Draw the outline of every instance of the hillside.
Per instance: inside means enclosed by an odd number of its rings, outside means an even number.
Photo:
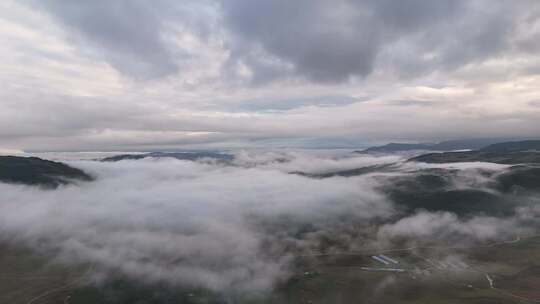
[[[359,152],[364,153],[388,153],[404,151],[419,150],[431,150],[434,144],[432,143],[409,144],[409,143],[391,143],[384,145],[371,147]]]
[[[90,175],[81,170],[59,162],[56,162],[33,157],[0,156],[0,182],[33,185],[38,185],[46,187],[55,188],[61,185],[69,183],[74,180],[89,181],[93,179]]]
[[[502,141],[505,139],[496,139],[490,138],[488,139],[474,139],[452,140],[435,143],[419,143],[415,144],[405,143],[391,143],[381,146],[377,146],[371,147],[359,152],[362,153],[387,153],[409,151],[416,150],[439,151],[466,150],[477,150]]]
[[[488,162],[502,164],[522,164],[526,163],[533,164],[540,163],[540,140],[527,140],[525,141],[519,141],[496,143],[475,151],[433,153],[425,154],[409,159],[409,161],[414,161],[430,163],[443,163],[466,162]]]
[[[204,159],[213,159],[221,161],[229,161],[233,159],[232,155],[223,153],[215,152],[210,152],[205,151],[201,152],[154,152],[142,154],[125,154],[108,157],[101,159],[101,161],[110,162],[125,160],[137,160],[146,158],[150,157],[155,158],[173,158],[181,160],[187,160],[194,161]]]
[[[493,144],[480,149],[480,151],[487,152],[506,152],[504,153],[513,152],[520,152],[533,151],[540,152],[540,140],[528,140],[524,141],[519,141],[505,142]]]
[[[444,163],[467,162],[486,162],[502,164],[511,164],[534,163],[540,163],[540,153],[536,152],[495,152],[473,151],[468,151],[466,152],[453,152],[433,153],[425,154],[409,159],[409,161],[414,161],[430,163]]]

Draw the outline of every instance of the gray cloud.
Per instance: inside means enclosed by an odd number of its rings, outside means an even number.
[[[180,5],[173,1],[159,0],[151,4],[139,1],[72,1],[68,3],[52,0],[36,2],[36,6],[42,7],[75,34],[74,39],[80,36],[93,48],[103,53],[107,61],[123,73],[140,78],[154,78],[179,73],[181,61],[189,61],[189,56],[198,56],[171,42],[174,28],[181,28],[201,37],[213,36],[226,42],[224,51],[230,51],[225,70],[245,65],[251,69],[253,83],[261,83],[295,75],[317,82],[342,82],[354,76],[367,76],[375,70],[388,67],[399,74],[411,76],[442,69],[453,69],[474,61],[482,61],[515,49],[531,52],[534,48],[534,32],[517,41],[511,41],[519,25],[535,19],[536,2],[527,0],[513,1],[422,1],[416,0],[398,1],[353,0],[325,1],[273,1],[255,2],[246,0],[189,2]],[[214,29],[224,25],[228,36]]]
[[[532,77],[538,73],[536,43],[540,21],[538,1],[373,1],[369,0],[311,1],[182,1],[158,0],[151,3],[140,1],[44,1],[26,0],[2,5],[0,40],[6,47],[2,53],[0,132],[2,149],[35,150],[143,150],[181,148],[258,146],[357,147],[372,142],[397,141],[434,141],[467,137],[513,137],[532,136],[539,131],[536,107],[538,80]]]
[[[88,2],[84,1],[48,1],[40,3],[77,35],[81,35],[95,47],[104,52],[106,58],[117,69],[128,74],[147,77],[158,77],[177,72],[178,68],[162,36],[163,20],[155,6],[149,3],[137,1],[92,1]]]
[[[143,151],[164,149],[199,148],[229,148],[266,146],[279,147],[344,147],[355,148],[365,146],[368,141],[403,140],[431,141],[449,138],[533,136],[538,133],[539,125],[534,123],[538,118],[534,112],[523,112],[493,115],[485,111],[461,112],[444,102],[438,102],[436,107],[422,107],[423,111],[418,111],[418,107],[379,103],[368,101],[328,107],[323,105],[298,107],[288,110],[253,113],[239,111],[235,103],[227,108],[236,110],[219,112],[207,111],[178,111],[174,108],[155,107],[137,99],[89,98],[62,96],[37,96],[26,99],[5,100],[0,122],[0,136],[3,140],[1,148],[56,151],[64,150],[75,151],[116,151],[120,150]]]
[[[501,218],[485,216],[476,216],[468,218],[460,218],[456,214],[449,212],[437,212],[419,211],[412,215],[402,218],[395,222],[386,224],[379,227],[377,234],[379,245],[384,244],[388,245],[397,240],[403,241],[405,239],[411,244],[419,245],[434,242],[442,242],[447,244],[465,247],[474,244],[504,240],[510,240],[519,235],[525,235],[534,234],[538,228],[537,221],[540,216],[540,211],[538,207],[534,206],[516,208],[516,213],[514,217]]]
[[[197,11],[195,2],[187,2],[180,5],[172,1],[154,1],[150,3],[143,1],[116,1],[112,2],[104,0],[94,1],[63,1],[52,0],[31,2],[34,6],[42,8],[53,16],[61,23],[65,25],[67,30],[73,33],[71,39],[77,43],[81,44],[84,53],[93,53],[102,54],[110,64],[124,74],[140,79],[150,79],[162,77],[178,73],[181,66],[181,62],[189,59],[191,55],[180,46],[174,44],[170,39],[175,27],[189,28],[199,35],[205,36],[205,29],[203,21],[205,12],[201,9]],[[84,50],[89,46],[91,50]],[[200,6],[205,7],[202,1]]]
[[[532,100],[534,101],[530,101],[529,104],[530,105],[534,107],[540,107],[540,100]]]
[[[264,98],[265,99],[260,99],[241,101],[238,105],[238,109],[245,111],[284,111],[307,106],[324,107],[341,106],[362,101],[362,99],[344,95],[331,95],[329,96],[306,97],[294,98],[290,98],[277,100]]]
[[[315,180],[267,168],[222,167],[218,165],[172,160],[151,160],[125,161],[115,163],[81,162],[72,163],[99,177],[96,182],[49,191],[0,183],[0,189],[4,194],[0,200],[0,238],[21,241],[33,248],[40,248],[49,254],[54,253],[62,263],[91,263],[97,272],[103,274],[118,272],[143,282],[161,282],[203,287],[222,292],[233,290],[239,292],[268,291],[276,281],[289,274],[286,267],[289,256],[286,252],[277,256],[264,248],[269,236],[261,223],[279,223],[284,219],[294,228],[314,222],[330,223],[345,215],[368,221],[376,217],[385,217],[391,213],[392,207],[383,196],[374,190],[374,183],[359,183],[360,179],[343,180],[339,179]]]
[[[223,7],[225,14],[234,34],[238,35],[240,43],[246,43],[261,47],[270,54],[287,63],[292,64],[295,72],[319,81],[341,81],[353,74],[365,75],[371,73],[379,42],[380,37],[378,27],[370,25],[368,18],[363,18],[362,12],[357,12],[359,16],[355,14],[356,9],[346,2],[332,3],[324,1],[276,1],[260,3],[249,1],[224,2]],[[266,70],[259,71],[258,67],[253,65],[256,77],[262,77],[257,74]],[[353,16],[347,16],[342,13],[352,12]],[[242,60],[245,55],[241,54],[238,59]],[[247,50],[252,52],[251,47]]]
[[[436,104],[436,102],[427,100],[391,100],[387,102],[388,104],[402,106],[435,106]]]
[[[474,61],[483,61],[503,51],[511,51],[510,38],[524,12],[538,4],[527,1],[516,2],[502,1],[496,3],[488,1],[373,1],[369,0],[349,1],[277,1],[258,3],[251,1],[238,0],[223,2],[222,6],[233,33],[243,45],[237,50],[243,54],[236,57],[240,60],[244,57],[251,58],[243,62],[249,65],[253,63],[250,52],[259,47],[283,62],[291,64],[296,74],[316,81],[331,82],[343,81],[352,76],[367,76],[380,66],[389,66],[399,74],[410,76],[441,69],[452,69]],[[256,74],[268,72],[259,65],[253,64],[254,76],[265,78]],[[253,48],[245,49],[244,43],[252,44]],[[265,53],[259,53],[259,57],[265,58]]]
[[[482,241],[508,238],[512,237],[515,232],[515,225],[510,221],[502,221],[498,218],[482,217],[477,217],[467,220],[461,220],[455,214],[448,212],[430,212],[422,211],[409,217],[405,217],[394,223],[382,226],[379,231],[379,239],[404,237],[416,240],[427,240],[432,241],[436,239],[440,241],[449,241],[453,239],[459,239],[464,245],[465,241]]]
[[[56,261],[70,265],[90,264],[95,278],[109,278],[119,273],[135,281],[207,288],[220,293],[238,292],[242,294],[272,290],[276,283],[292,274],[294,257],[330,252],[391,248],[406,241],[413,244],[456,242],[462,245],[511,239],[517,234],[537,231],[540,214],[536,197],[527,204],[518,205],[512,216],[498,218],[476,214],[462,217],[450,212],[433,212],[421,211],[405,213],[380,189],[395,177],[415,174],[420,170],[431,169],[428,174],[434,174],[444,168],[459,172],[448,186],[455,190],[466,187],[491,191],[485,173],[505,170],[507,166],[482,163],[432,164],[402,163],[398,156],[378,157],[359,155],[354,156],[328,151],[280,151],[244,151],[237,153],[231,166],[209,162],[194,162],[169,159],[149,159],[117,162],[71,161],[71,165],[80,167],[98,178],[94,182],[65,186],[52,190],[0,183],[0,241],[9,240],[54,257]],[[353,177],[309,178],[289,173],[295,171],[322,173],[396,162],[393,168],[398,171],[367,174]]]

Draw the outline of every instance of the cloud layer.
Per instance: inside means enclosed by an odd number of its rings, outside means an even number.
[[[539,66],[540,7],[535,0],[503,1],[377,1],[373,0],[305,1],[275,1],[260,3],[245,0],[153,1],[151,5],[142,1],[29,1],[9,1],[2,4],[0,18],[0,42],[6,46],[1,52],[0,135],[3,150],[149,150],[212,147],[278,146],[357,147],[370,143],[396,140],[427,141],[465,137],[536,136],[538,132]]]
[[[397,244],[470,244],[513,239],[516,235],[537,231],[540,212],[530,201],[535,197],[520,196],[512,215],[501,217],[490,216],[480,213],[471,213],[461,216],[449,211],[405,210],[394,202],[385,187],[394,183],[396,177],[413,177],[423,170],[433,175],[444,167],[428,168],[413,164],[401,164],[399,158],[339,155],[301,152],[279,153],[271,152],[240,152],[231,165],[163,159],[112,162],[72,161],[72,165],[82,168],[97,177],[96,181],[49,190],[17,185],[0,184],[0,239],[29,247],[69,265],[91,265],[96,277],[106,278],[119,274],[143,283],[160,283],[206,288],[219,292],[267,292],[294,273],[293,261],[296,256],[321,253],[393,248]],[[447,187],[451,190],[473,188],[503,196],[491,188],[485,170],[496,173],[507,169],[503,166],[490,166],[479,164],[462,164]],[[397,161],[392,170],[366,174],[352,177],[311,178],[289,172],[324,173]],[[514,204],[509,199],[505,204]]]
[[[388,215],[392,208],[382,195],[374,191],[372,182],[363,183],[358,179],[315,180],[274,170],[253,168],[227,167],[185,161],[148,159],[139,161],[124,161],[117,163],[79,162],[75,164],[99,177],[95,183],[64,187],[54,191],[40,190],[22,186],[0,184],[2,190],[0,235],[5,239],[11,239],[44,249],[46,253],[56,252],[60,261],[71,263],[92,263],[96,269],[105,273],[116,271],[145,282],[162,282],[204,287],[219,291],[231,290],[242,291],[268,291],[277,280],[289,274],[286,263],[291,253],[275,256],[272,251],[263,249],[263,242],[269,237],[261,226],[261,222],[277,223],[283,219],[294,227],[308,224],[314,221],[321,224],[345,215],[367,220]]]
[[[114,3],[103,1],[65,3],[53,0],[38,3],[44,10],[95,47],[104,51],[105,59],[122,72],[138,77],[159,77],[177,72],[179,62],[191,54],[181,51],[183,46],[172,43],[174,31],[187,31],[201,38],[222,35],[218,38],[226,42],[231,53],[229,65],[239,64],[248,67],[257,81],[270,80],[289,72],[317,81],[340,82],[352,76],[367,76],[389,60],[396,72],[411,76],[436,69],[455,68],[473,61],[483,61],[495,55],[511,51],[532,52],[536,50],[532,37],[515,38],[525,29],[519,27],[535,22],[534,1],[523,0],[519,2],[502,1],[495,3],[487,1],[446,1],[429,2],[414,0],[401,1],[343,0],[331,3],[324,1],[275,1],[263,3],[241,0],[217,2],[205,1],[198,3],[194,1],[179,5],[172,1],[160,0],[152,5],[142,2],[121,1]],[[225,34],[212,27],[213,22],[226,27]]]

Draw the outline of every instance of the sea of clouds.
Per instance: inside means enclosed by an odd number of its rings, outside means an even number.
[[[68,164],[82,169],[96,177],[95,181],[63,186],[52,191],[35,187],[0,183],[0,237],[2,241],[23,244],[44,253],[53,254],[56,261],[70,265],[84,264],[91,265],[96,277],[106,277],[115,272],[148,283],[161,282],[207,288],[218,292],[228,290],[262,292],[270,290],[277,282],[287,279],[294,270],[289,266],[297,254],[390,247],[394,238],[431,239],[458,238],[468,242],[510,238],[516,234],[532,232],[524,223],[535,222],[540,215],[540,208],[519,209],[514,217],[498,218],[483,216],[461,218],[451,212],[429,212],[421,210],[404,216],[381,188],[387,181],[380,176],[406,174],[429,165],[407,163],[399,156],[375,156],[342,153],[294,151],[239,151],[232,162],[227,164],[205,160],[197,162],[166,158],[105,162],[69,159]],[[323,173],[393,162],[398,170],[391,173],[373,173],[351,177],[310,178],[290,172]],[[477,169],[505,170],[506,166],[477,163],[456,165],[467,178],[480,179]],[[321,238],[334,238],[340,245],[321,247]]]

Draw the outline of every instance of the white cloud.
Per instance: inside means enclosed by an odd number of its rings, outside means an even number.
[[[41,154],[54,159],[72,159],[69,164],[83,169],[96,177],[95,181],[60,187],[55,190],[44,190],[34,187],[0,183],[0,240],[10,240],[53,256],[62,263],[94,265],[95,274],[107,278],[110,273],[119,273],[143,282],[164,282],[175,285],[200,286],[217,291],[262,292],[270,290],[277,281],[288,278],[295,255],[379,248],[393,248],[404,241],[411,245],[433,243],[465,246],[479,242],[509,240],[517,235],[537,231],[540,209],[536,207],[537,198],[525,196],[508,198],[492,188],[493,180],[480,171],[504,172],[505,166],[486,166],[480,163],[447,166],[449,170],[457,170],[448,181],[447,189],[471,189],[487,191],[517,208],[514,215],[502,217],[486,216],[476,213],[460,217],[450,212],[415,211],[412,215],[392,202],[386,191],[397,176],[411,178],[421,170],[434,168],[443,169],[442,165],[428,167],[415,163],[403,163],[400,157],[353,156],[335,151],[240,151],[231,165],[163,159],[126,160],[117,162],[75,161],[72,157],[97,158],[99,154]],[[398,160],[392,173],[375,173],[351,177],[311,178],[289,173],[297,170],[319,173],[387,163]]]
[[[249,2],[188,1],[181,6],[166,0],[159,1],[150,9],[123,2],[62,5],[59,1],[22,1],[0,3],[0,41],[5,47],[0,51],[1,87],[0,138],[5,146],[23,150],[126,150],[246,146],[264,146],[276,140],[286,146],[300,146],[309,141],[314,145],[361,146],[367,142],[395,140],[424,141],[469,137],[537,136],[540,109],[533,104],[538,98],[538,52],[534,52],[538,10],[531,9],[536,2],[502,3],[493,6],[479,18],[481,5],[463,2],[430,4],[411,0],[406,4],[419,9],[409,15],[395,3],[363,0],[328,6],[322,2],[269,4],[266,11],[250,6]],[[374,39],[347,39],[356,35],[368,11],[386,21],[381,31],[363,33]],[[298,6],[304,14],[295,24],[300,39],[287,39],[291,20],[285,18],[288,6]],[[310,26],[318,15],[329,22],[320,28]],[[328,43],[325,30],[338,35],[334,44]],[[261,17],[228,20],[235,13]],[[261,27],[276,35],[256,35]],[[232,71],[242,66],[245,75],[238,77]],[[461,26],[477,29],[463,36]],[[201,134],[196,140],[183,135],[190,132]],[[411,58],[427,58],[412,65]],[[260,80],[251,83],[245,73]],[[139,27],[130,26],[136,16]],[[105,14],[98,14],[103,7],[109,7]],[[439,23],[448,20],[447,28]],[[454,18],[457,8],[460,18]],[[363,45],[371,41],[377,45]]]
[[[361,178],[316,180],[268,169],[228,167],[186,161],[145,159],[138,161],[125,161],[110,163],[80,161],[72,163],[98,177],[95,182],[62,187],[52,192],[24,186],[0,184],[0,235],[49,252],[57,252],[59,260],[68,263],[92,263],[97,271],[118,271],[133,278],[144,281],[201,286],[219,291],[231,289],[239,291],[266,291],[280,278],[288,274],[286,267],[288,254],[275,256],[262,247],[267,237],[261,222],[277,222],[285,218],[296,226],[314,223],[318,225],[334,222],[338,217],[353,216],[360,221],[390,215],[393,209],[383,196],[374,190],[376,183]]]

